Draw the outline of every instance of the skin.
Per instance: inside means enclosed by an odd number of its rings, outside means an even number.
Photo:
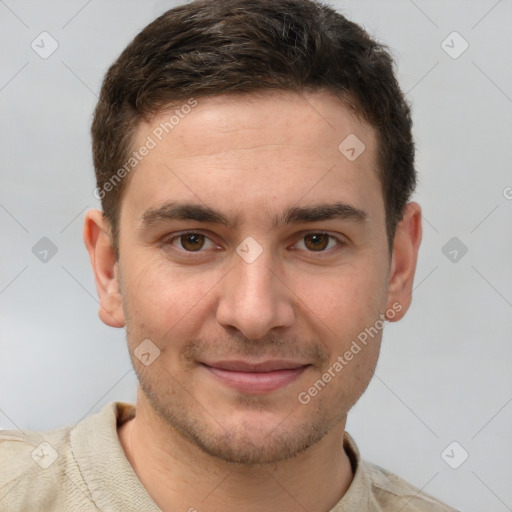
[[[198,105],[135,167],[123,197],[120,216],[120,260],[116,261],[108,233],[108,226],[98,209],[86,213],[83,238],[90,255],[101,305],[98,316],[110,327],[126,327],[129,350],[139,381],[136,417],[119,428],[119,438],[128,459],[146,490],[162,510],[235,511],[328,511],[342,498],[354,476],[342,442],[348,412],[364,391],[373,375],[380,347],[382,330],[304,406],[297,399],[300,392],[307,391],[349,347],[357,335],[396,306],[402,307],[390,321],[398,321],[409,308],[421,234],[421,211],[418,203],[408,202],[390,254],[386,235],[384,203],[376,163],[376,137],[373,128],[358,119],[346,106],[329,93],[288,94],[275,92],[247,97],[221,96],[198,100]],[[291,382],[271,392],[240,391],[227,385],[202,364],[223,359],[256,362],[282,359],[308,366]],[[170,220],[140,230],[142,213],[170,200],[192,201],[221,211],[230,218],[238,217],[237,227],[189,220]],[[366,212],[366,220],[337,219],[273,226],[270,220],[294,205],[303,207],[338,201]],[[337,148],[350,133],[365,143],[365,152],[351,162]],[[160,112],[153,120],[139,124],[132,146],[138,149],[155,128],[170,115]],[[236,248],[249,236],[257,241],[263,252],[250,264],[237,254]],[[147,367],[133,353],[145,338],[160,349],[160,355]],[[337,237],[326,244],[313,245],[307,236],[321,232]],[[178,235],[188,230],[207,236],[189,243]]]

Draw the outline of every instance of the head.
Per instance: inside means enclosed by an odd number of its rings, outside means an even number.
[[[408,310],[421,231],[419,206],[408,202],[415,185],[414,156],[410,111],[394,76],[391,55],[358,26],[326,6],[306,0],[224,0],[220,2],[198,1],[172,9],[147,26],[129,45],[106,74],[92,125],[94,163],[102,211],[87,212],[83,235],[91,257],[101,302],[100,317],[107,325],[126,328],[129,349],[143,397],[169,428],[212,456],[248,464],[274,462],[307,450],[343,421],[370,381],[378,356],[384,319],[396,321]],[[282,366],[266,388],[252,382],[233,383],[239,364],[257,371]]]

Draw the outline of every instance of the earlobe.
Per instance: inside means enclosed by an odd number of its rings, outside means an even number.
[[[396,314],[389,317],[389,321],[398,321],[404,316],[410,305],[412,300],[412,291],[419,249],[422,237],[421,212],[421,207],[416,202],[410,202],[406,206],[402,221],[398,224],[395,236],[388,288],[387,310],[393,310]]]
[[[96,285],[100,303],[99,317],[106,325],[119,328],[125,326],[125,321],[119,284],[119,270],[108,232],[108,225],[103,216],[102,212],[98,210],[89,210],[84,217],[83,239],[88,251],[95,278]]]

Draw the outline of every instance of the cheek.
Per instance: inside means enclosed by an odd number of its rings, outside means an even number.
[[[350,397],[350,407],[354,405],[367,387],[372,378],[378,359],[380,347],[381,335],[379,334],[372,339],[368,339],[365,345],[360,342],[356,342],[360,350],[357,354],[353,354],[351,360],[346,362],[346,364],[341,372],[341,378],[337,384],[337,394],[346,392]],[[343,355],[346,361],[347,351]]]
[[[194,325],[198,326],[197,318],[205,304],[203,300],[220,279],[216,274],[199,271],[193,268],[186,270],[161,259],[152,258],[144,254],[137,258],[131,258],[125,265],[124,279],[123,302],[128,310],[129,321],[134,322],[141,328],[149,328],[155,337],[162,337],[171,330],[183,330]]]
[[[367,264],[344,266],[337,268],[331,268],[324,273],[312,275],[298,274],[293,277],[294,282],[292,288],[302,303],[306,305],[309,316],[314,315],[335,332],[345,335],[353,329],[364,327],[366,323],[381,311],[385,304],[386,290],[384,279],[379,269],[374,264],[368,263]]]

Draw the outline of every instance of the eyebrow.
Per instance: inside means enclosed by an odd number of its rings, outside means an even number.
[[[204,223],[221,224],[233,230],[238,224],[239,214],[231,219],[225,214],[202,204],[176,201],[169,201],[156,208],[148,209],[140,218],[140,229],[144,230],[158,224],[173,220],[191,220]],[[361,223],[367,220],[368,216],[366,212],[346,203],[337,202],[333,203],[326,203],[304,207],[291,207],[280,215],[274,216],[271,221],[272,229],[283,225],[312,222],[316,222],[334,219],[353,221]]]

